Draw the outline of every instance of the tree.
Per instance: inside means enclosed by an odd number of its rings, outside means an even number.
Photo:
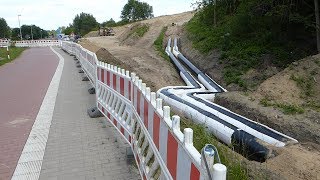
[[[21,28],[22,38],[27,40],[31,40],[33,36],[34,41],[35,40],[40,39],[48,37],[48,32],[39,27],[35,25],[22,25]],[[20,29],[18,28],[13,28],[12,30],[12,34],[11,36],[12,40],[20,40]],[[31,27],[32,29],[32,35],[31,32]]]
[[[314,0],[315,8],[315,12],[316,24],[316,28],[317,44],[317,48],[319,54],[320,52],[320,19],[319,15],[320,17],[319,12],[319,4],[318,0]]]
[[[136,0],[128,0],[128,3],[124,6],[122,11],[121,13],[121,17],[123,21],[133,21],[142,20],[154,17],[153,14],[153,7],[148,4],[144,2],[140,2]]]
[[[7,24],[6,20],[4,18],[0,18],[0,38],[9,38],[10,36],[10,28]]]
[[[116,25],[116,22],[111,18],[110,20],[106,21],[101,24],[103,27],[112,27]]]
[[[18,28],[14,28],[10,31],[12,32],[11,37],[12,40],[20,40],[20,29]]]
[[[81,12],[80,15],[76,15],[73,21],[73,25],[72,25],[76,34],[81,34],[79,35],[83,36],[93,30],[97,29],[98,25],[98,23],[94,17],[93,16],[93,15]]]
[[[62,32],[67,35],[71,35],[70,34],[75,32],[74,27],[73,28],[72,24],[68,24],[70,25],[66,27]]]

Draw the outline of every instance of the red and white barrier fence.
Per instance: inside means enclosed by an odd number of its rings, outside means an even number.
[[[0,47],[5,47],[10,46],[10,41],[8,40],[1,40],[0,38]]]
[[[80,61],[82,68],[89,78],[95,77],[91,82],[96,89],[97,106],[99,110],[106,118],[119,132],[123,137],[131,146],[141,175],[143,179],[178,179],[182,180],[193,179],[210,179],[221,180],[226,179],[226,167],[219,163],[214,164],[214,152],[212,149],[204,150],[203,157],[197,149],[193,146],[193,131],[189,128],[184,129],[181,133],[180,126],[180,117],[175,115],[170,118],[170,106],[162,106],[162,99],[158,98],[155,92],[151,92],[149,87],[138,78],[135,73],[131,73],[115,66],[98,61],[96,55],[77,44],[63,41],[61,45],[64,50],[71,54],[76,56]]]
[[[61,43],[57,40],[25,40],[21,41],[15,41],[14,44],[16,47],[38,47],[55,46],[59,46],[60,44]]]

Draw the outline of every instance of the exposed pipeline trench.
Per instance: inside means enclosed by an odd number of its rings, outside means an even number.
[[[164,99],[164,101],[177,110],[181,112],[196,123],[202,124],[221,141],[228,145],[232,145],[238,153],[245,153],[245,155],[248,159],[263,162],[272,155],[272,147],[282,147],[288,144],[297,143],[297,140],[257,122],[251,120],[235,113],[210,101],[216,96],[214,94],[226,92],[226,90],[218,84],[207,75],[202,72],[187,59],[183,54],[179,52],[177,44],[177,38],[175,38],[173,48],[171,46],[171,39],[168,40],[166,52],[176,67],[187,86],[179,86],[165,87],[158,90],[159,96]],[[197,76],[197,81],[192,74]],[[186,70],[187,67],[190,71],[190,72]]]

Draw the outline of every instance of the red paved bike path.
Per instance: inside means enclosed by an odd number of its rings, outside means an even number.
[[[5,180],[10,179],[14,171],[24,146],[43,100],[49,85],[57,67],[59,59],[51,50],[51,49],[47,47],[45,48],[34,48],[28,49],[18,58],[11,63],[0,66],[0,180]]]

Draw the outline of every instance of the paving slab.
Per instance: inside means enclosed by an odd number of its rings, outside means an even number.
[[[103,179],[113,179],[117,180],[124,179],[141,179],[135,164],[127,163],[126,154],[126,147],[129,147],[114,128],[107,122],[105,118],[99,118],[91,119],[86,113],[88,108],[95,106],[95,95],[90,95],[87,90],[91,87],[90,83],[81,81],[83,74],[78,73],[78,69],[72,56],[69,55],[57,48],[54,49],[64,58],[64,67],[57,96],[47,143],[40,174],[40,179]]]

